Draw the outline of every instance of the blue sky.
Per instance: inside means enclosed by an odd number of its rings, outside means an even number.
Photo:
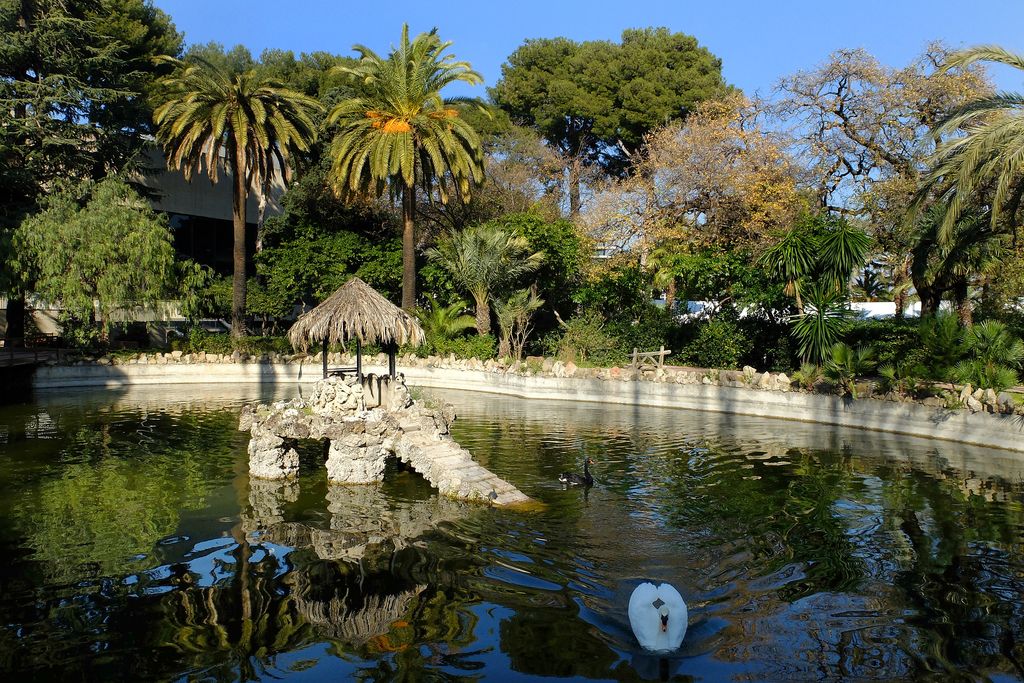
[[[992,42],[1024,53],[1024,0],[858,0],[854,2],[801,0],[623,0],[614,3],[574,0],[514,0],[510,2],[410,2],[403,0],[356,2],[341,0],[155,0],[156,5],[170,14],[189,43],[219,42],[228,47],[241,43],[257,54],[268,46],[301,52],[320,50],[349,55],[354,42],[384,53],[398,38],[402,21],[407,21],[414,33],[438,26],[442,39],[454,41],[452,52],[482,73],[488,87],[500,77],[500,64],[527,38],[565,36],[576,40],[617,39],[624,28],[660,26],[691,34],[723,60],[725,79],[747,92],[768,95],[779,77],[820,64],[835,48],[863,47],[885,63],[896,66],[907,64],[930,41],[938,38],[956,47]],[[1002,70],[993,74],[1001,89],[1024,90],[1018,74]],[[481,87],[447,94],[485,94]]]

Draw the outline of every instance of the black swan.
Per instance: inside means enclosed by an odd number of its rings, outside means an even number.
[[[582,476],[573,472],[564,472],[559,474],[558,478],[561,483],[567,486],[584,486],[589,487],[593,485],[593,478],[589,470],[589,465],[595,462],[590,458],[586,458],[584,462],[584,472]]]

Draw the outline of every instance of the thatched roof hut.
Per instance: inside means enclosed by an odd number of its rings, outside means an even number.
[[[416,319],[389,301],[358,277],[353,277],[319,305],[301,315],[288,331],[289,340],[294,348],[305,350],[312,344],[321,343],[324,350],[324,375],[327,376],[326,353],[328,343],[346,343],[355,339],[357,354],[356,372],[361,375],[361,343],[379,343],[390,351],[390,374],[394,375],[394,354],[398,346],[409,344],[418,345],[424,343],[425,335]]]

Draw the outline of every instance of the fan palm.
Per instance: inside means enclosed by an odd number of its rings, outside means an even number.
[[[157,98],[159,103],[154,112],[158,141],[162,144],[169,168],[182,170],[189,182],[195,172],[205,172],[213,183],[218,182],[220,166],[225,165],[232,179],[233,258],[232,335],[241,336],[245,331],[246,271],[246,200],[250,191],[262,186],[279,168],[286,182],[290,179],[292,161],[295,154],[307,151],[316,136],[316,125],[313,116],[321,107],[315,99],[289,89],[256,70],[232,75],[200,59],[188,63],[165,56],[162,61],[175,65],[175,72],[160,80]]]
[[[830,349],[830,357],[826,359],[824,375],[853,398],[857,398],[856,378],[873,370],[875,366],[874,351],[869,347],[859,347],[855,349],[844,343],[837,343]]]
[[[543,253],[530,253],[530,243],[523,237],[492,224],[484,224],[468,228],[461,232],[449,232],[440,238],[436,247],[428,251],[428,256],[449,272],[453,279],[470,293],[474,299],[476,307],[475,315],[478,334],[483,335],[490,333],[491,321],[489,298],[494,290],[512,282],[521,276],[537,269],[543,260]]]
[[[363,81],[367,95],[342,101],[328,115],[328,125],[339,127],[330,147],[333,184],[338,193],[382,193],[388,186],[403,199],[403,266],[402,307],[411,311],[415,304],[415,212],[416,188],[419,184],[431,198],[435,187],[442,202],[448,202],[450,185],[461,200],[468,200],[473,185],[483,180],[483,152],[478,134],[453,106],[463,99],[442,99],[440,92],[448,85],[460,81],[475,85],[482,82],[482,77],[465,62],[454,61],[454,56],[443,54],[452,43],[440,41],[435,30],[409,39],[408,25],[403,25],[400,44],[385,59],[363,45],[353,46],[361,58],[354,67],[337,67],[340,71]]]
[[[918,208],[937,192],[949,200],[939,232],[940,241],[945,242],[949,240],[961,215],[967,210],[977,189],[992,187],[990,224],[995,229],[1007,212],[1014,219],[1024,192],[1024,93],[1001,92],[970,101],[939,123],[933,132],[936,139],[951,135],[960,130],[966,131],[965,135],[950,139],[938,145],[931,159],[930,167],[913,205]],[[1024,71],[1024,56],[992,45],[971,48],[952,54],[944,68],[963,68],[980,61],[994,62]]]

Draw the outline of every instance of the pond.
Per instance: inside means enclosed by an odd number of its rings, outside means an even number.
[[[247,476],[246,435],[235,430],[238,411],[245,402],[295,394],[296,389],[220,386],[39,393],[31,404],[0,406],[0,673],[4,680],[534,680],[540,677],[579,680],[1024,680],[1024,457],[1007,452],[798,423],[677,410],[532,401],[469,393],[431,392],[456,404],[459,416],[452,433],[480,462],[545,505],[531,512],[486,509],[440,499],[416,473],[395,468],[381,487],[327,487],[317,444],[303,449],[303,474],[295,485],[251,484]],[[644,653],[631,633],[626,610],[630,592],[643,580],[670,581],[690,607],[690,628],[680,650],[665,658]],[[595,460],[593,488],[563,490],[556,479],[563,469],[579,471],[586,456]]]

